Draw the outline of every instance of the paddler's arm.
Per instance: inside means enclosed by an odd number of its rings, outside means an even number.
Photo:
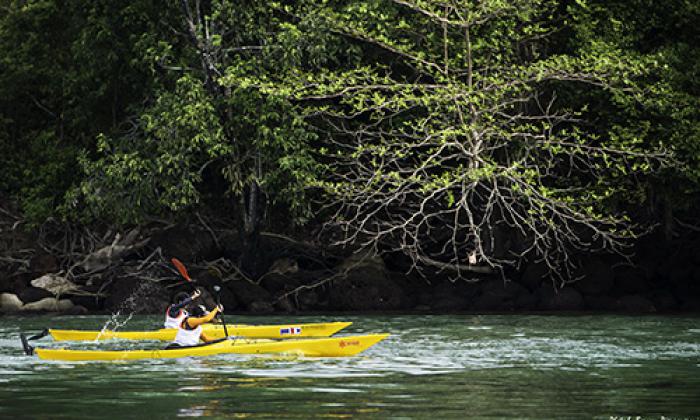
[[[181,309],[188,305],[193,301],[198,298],[201,294],[201,293],[197,288],[192,295],[181,302],[170,306],[169,313],[170,316],[173,317],[177,316],[177,312]]]
[[[190,328],[195,328],[198,326],[211,321],[223,308],[221,305],[219,305],[215,308],[208,314],[203,317],[197,317],[199,318],[191,317],[187,318],[185,322],[187,323]]]

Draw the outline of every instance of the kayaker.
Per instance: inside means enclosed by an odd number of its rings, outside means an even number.
[[[173,300],[174,303],[167,308],[166,311],[164,324],[164,328],[168,329],[169,328],[175,329],[179,327],[183,320],[187,317],[188,313],[184,308],[190,304],[202,294],[197,288],[192,295],[189,295],[185,292],[178,293]]]
[[[191,310],[191,314],[188,314],[181,323],[178,329],[175,339],[167,348],[194,346],[199,344],[200,339],[206,343],[213,341],[207,337],[202,331],[202,324],[209,322],[219,313],[223,311],[223,306],[219,304],[210,313],[201,305],[194,306]]]

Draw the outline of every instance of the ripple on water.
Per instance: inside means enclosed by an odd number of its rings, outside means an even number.
[[[274,356],[222,355],[204,358],[170,359],[115,363],[73,362],[47,362],[24,356],[16,336],[19,327],[0,325],[0,417],[23,412],[40,418],[53,414],[42,407],[56,406],[75,417],[88,412],[97,400],[106,408],[119,408],[118,401],[138,405],[154,416],[206,416],[216,413],[253,417],[274,418],[286,407],[290,407],[289,417],[463,418],[466,413],[495,417],[522,417],[528,414],[535,418],[611,416],[625,413],[662,415],[692,413],[697,403],[691,398],[700,394],[700,339],[695,318],[666,318],[482,316],[453,316],[445,317],[354,317],[358,328],[349,332],[391,331],[391,337],[356,358],[321,359]],[[136,348],[163,344],[108,341],[101,343],[56,343],[44,338],[40,345],[85,348]],[[91,328],[98,318],[62,319],[67,328]],[[154,319],[136,317],[132,329],[147,329]],[[16,320],[20,326],[29,321],[33,328],[52,319]],[[18,411],[8,411],[8,400]],[[271,322],[266,317],[252,322]]]

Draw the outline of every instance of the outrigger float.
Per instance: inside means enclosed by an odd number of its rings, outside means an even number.
[[[331,322],[327,323],[286,324],[272,325],[226,325],[228,334],[226,334],[222,325],[212,324],[202,324],[204,334],[211,339],[223,338],[227,335],[250,338],[290,339],[316,337],[328,337],[349,326],[353,322]],[[149,331],[73,330],[47,329],[43,334],[49,334],[57,341],[90,341],[116,339],[135,340],[150,340],[173,341],[178,329],[162,329]]]

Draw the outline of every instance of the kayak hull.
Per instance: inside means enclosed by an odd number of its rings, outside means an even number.
[[[308,357],[345,357],[357,355],[385,338],[390,334],[372,334],[340,337],[274,341],[268,340],[231,339],[208,345],[194,347],[170,349],[110,351],[90,350],[75,350],[36,348],[35,352],[41,359],[63,361],[110,361],[177,358],[186,357],[201,357],[222,354],[291,354]]]
[[[292,338],[325,337],[330,336],[352,324],[351,322],[332,322],[328,323],[287,324],[273,325],[227,325],[228,334],[232,336],[252,338]],[[163,329],[151,331],[93,331],[48,329],[55,341],[89,341],[113,339],[173,341],[177,331],[176,329]],[[206,323],[203,327],[203,333],[210,339],[225,338],[224,326]]]

